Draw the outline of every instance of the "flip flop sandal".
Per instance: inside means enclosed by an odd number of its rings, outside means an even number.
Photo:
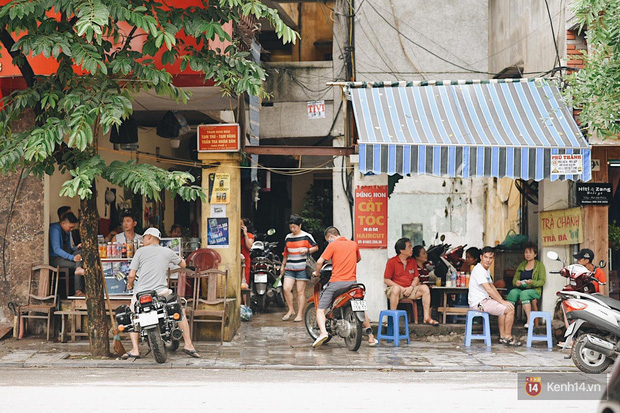
[[[191,350],[183,349],[182,351],[186,354],[190,356],[191,357],[196,358],[200,358],[200,356],[197,352],[196,350]]]
[[[500,343],[498,344],[508,344],[508,339],[502,338],[500,338],[498,342]]]
[[[435,327],[437,327],[439,326],[439,322],[435,320],[431,319],[429,320],[425,320],[424,323],[425,324],[431,325]]]
[[[522,342],[518,341],[515,337],[510,337],[512,338],[508,339],[506,345],[508,346],[517,347],[522,346]]]
[[[126,360],[130,358],[139,359],[140,359],[140,356],[138,355],[134,355],[128,352],[121,356],[122,361],[123,360]]]

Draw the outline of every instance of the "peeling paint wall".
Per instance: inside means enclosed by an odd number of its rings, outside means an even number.
[[[486,181],[482,179],[455,179],[426,176],[416,176],[402,178],[396,185],[388,203],[388,234],[389,256],[393,256],[394,252],[392,247],[396,241],[403,236],[402,225],[412,223],[422,224],[424,240],[427,246],[432,244],[437,233],[446,237],[445,242],[455,245],[465,244],[478,247],[482,246],[483,241]]]

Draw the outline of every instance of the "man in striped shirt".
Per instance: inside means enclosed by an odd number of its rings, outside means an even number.
[[[305,305],[305,290],[307,282],[310,278],[310,274],[306,273],[306,261],[308,256],[319,249],[312,235],[301,230],[303,219],[297,215],[291,215],[289,219],[289,228],[291,233],[286,236],[281,273],[284,278],[283,287],[288,310],[281,320],[288,321],[295,313],[292,288],[296,285],[298,306],[298,311],[294,321],[301,322]]]

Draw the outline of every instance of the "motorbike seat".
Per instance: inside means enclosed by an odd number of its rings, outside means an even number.
[[[139,302],[139,298],[146,295],[150,295],[154,297],[158,295],[157,294],[155,290],[146,290],[148,291],[143,291],[136,294],[136,297]]]
[[[177,295],[173,293],[171,294],[170,294],[166,297],[165,298],[165,302],[168,303],[172,302],[177,301]]]
[[[620,301],[614,299],[599,293],[595,293],[591,295],[601,301],[613,309],[620,311]]]
[[[333,296],[335,298],[355,288],[359,288],[360,287],[364,289],[365,291],[365,287],[364,284],[358,283],[357,283],[345,288],[342,288],[336,291]]]

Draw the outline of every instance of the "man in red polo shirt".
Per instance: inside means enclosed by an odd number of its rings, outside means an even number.
[[[419,274],[417,268],[416,260],[412,258],[413,250],[410,240],[407,238],[400,238],[395,245],[395,250],[397,255],[388,260],[384,274],[384,281],[387,286],[386,294],[390,302],[390,309],[395,311],[400,300],[404,298],[415,300],[422,298],[424,316],[424,323],[436,326],[438,326],[438,322],[432,319],[430,313],[430,290],[427,285],[419,283]]]
[[[326,311],[331,305],[334,299],[334,294],[343,288],[347,288],[357,282],[356,277],[356,271],[357,263],[361,260],[361,256],[357,243],[342,236],[340,234],[337,228],[331,226],[326,229],[324,233],[326,240],[329,244],[317,262],[316,270],[314,275],[319,276],[320,271],[325,261],[331,260],[333,269],[329,282],[320,295],[319,303],[316,313],[317,322],[321,332],[313,344],[313,347],[321,346],[329,337],[326,328]],[[370,331],[370,322],[366,314],[364,325],[368,334],[368,342],[369,346],[376,346],[377,342],[374,336]]]

